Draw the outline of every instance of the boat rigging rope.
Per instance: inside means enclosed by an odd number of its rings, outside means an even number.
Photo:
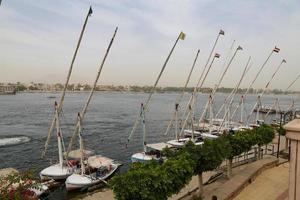
[[[62,95],[58,105],[57,112],[60,113],[61,109],[62,109],[65,95],[70,78],[75,60],[80,46],[85,29],[88,21],[89,16],[91,16],[92,12],[93,12],[91,7],[90,7],[84,22],[79,38],[71,63],[68,73],[66,81],[64,87]],[[55,117],[54,117],[50,126],[48,132],[47,138],[45,143],[43,152],[41,157],[44,158],[48,147],[49,139],[50,141],[50,136],[54,127],[56,121]]]
[[[184,122],[183,125],[184,127],[187,119],[188,120],[187,112],[189,111],[189,107],[191,104],[191,106],[194,110],[194,105],[193,105],[196,101],[198,93],[202,87],[204,82],[206,79],[208,72],[209,72],[214,60],[218,54],[218,59],[220,56],[220,54],[216,53],[215,54],[207,71],[206,70],[206,69],[213,54],[216,47],[218,41],[221,35],[225,35],[225,32],[222,30],[220,30],[214,43],[208,58],[203,69],[196,85],[186,106],[181,118],[179,119]],[[202,78],[205,72],[206,71],[206,73],[203,79],[203,81]],[[199,85],[200,83],[201,82],[201,85]],[[182,119],[186,118],[185,119],[185,120]],[[202,82],[200,81],[202,80]]]
[[[222,74],[224,69],[225,69],[227,63],[229,58],[230,58],[233,52],[233,51],[235,44],[236,41],[234,39],[229,49],[226,54],[224,61],[222,65],[222,67],[220,71],[219,77],[221,77]]]
[[[193,110],[195,106],[196,100],[196,96],[198,91],[196,86],[195,89],[196,91],[193,92],[189,102],[188,102],[187,106],[188,110],[187,108],[184,113],[182,118],[181,119],[185,118],[182,125],[181,130],[179,135],[181,136],[186,125],[188,120],[189,120],[191,110]],[[199,88],[201,88],[210,70],[215,59],[220,57],[220,55],[216,53],[209,66],[203,79]],[[190,108],[192,109],[189,109]]]
[[[219,109],[215,117],[217,118],[220,113],[223,109],[225,105],[226,103],[227,105],[228,100],[233,101],[235,97],[235,96],[238,91],[240,87],[240,85],[245,76],[248,72],[252,66],[251,60],[251,56],[249,56],[246,66],[239,81],[236,86],[236,88],[234,88],[231,92],[225,99],[222,105]],[[233,103],[232,101],[231,105]]]
[[[233,91],[233,92],[229,98],[230,98],[230,101],[227,106],[228,106],[227,109],[225,108],[225,112],[223,117],[222,120],[221,124],[218,130],[219,131],[220,131],[222,127],[224,122],[225,122],[226,117],[228,118],[228,122],[230,125],[230,112],[235,96],[235,95],[238,90],[243,79],[251,66],[250,64],[249,66],[249,64],[251,60],[251,56],[249,56],[249,57],[246,64],[244,69],[242,73],[242,75],[240,79],[236,85],[236,86]],[[225,103],[227,104],[227,102],[225,102],[223,105],[225,106]]]
[[[110,50],[113,43],[118,30],[118,27],[116,27],[114,31],[113,35],[107,48],[104,56],[101,63],[95,80],[93,86],[92,90],[91,90],[86,103],[83,108],[83,109],[80,114],[80,118],[82,122],[83,120],[90,102],[93,95],[96,87],[105,62]],[[77,117],[76,125],[75,123],[75,129],[71,137],[67,151],[67,157],[71,150],[76,136],[77,136],[79,130],[80,122]]]
[[[191,75],[193,71],[199,54],[200,50],[198,49],[196,56],[192,65],[192,67],[189,73],[186,81],[180,96],[178,98],[175,102],[175,106],[177,104],[179,105],[181,102],[185,92],[188,84],[190,80]],[[176,110],[174,111],[170,121],[167,127],[166,131],[164,135],[168,135],[168,133],[170,129],[173,125],[173,121],[175,120],[176,112],[178,116],[178,110],[174,109]],[[178,109],[178,106],[177,107]]]
[[[271,82],[274,78],[276,74],[282,65],[283,64],[287,62],[285,61],[287,60],[283,59],[278,66],[275,71],[272,75],[270,79],[267,83],[264,89],[260,95],[258,95],[258,99],[256,103],[255,103],[247,117],[246,121],[248,125],[248,123],[250,118],[253,113],[256,106],[258,106],[258,105],[260,102],[261,97],[263,96],[266,90],[269,86]],[[259,112],[259,107],[257,110],[258,114]]]
[[[144,104],[144,112],[147,112],[148,110],[148,106],[153,94],[155,91],[157,85],[163,73],[170,58],[179,40],[180,39],[184,40],[185,34],[182,32],[181,31],[177,38],[174,45],[173,46],[162,67],[160,72],[154,84],[151,89],[150,93],[145,103]],[[139,119],[141,118],[139,112],[136,118],[135,122],[131,131],[127,139],[127,143],[129,143],[130,140],[135,131],[141,120]]]
[[[269,60],[274,52],[278,53],[279,51],[277,47],[275,46],[270,53],[267,58],[261,66],[259,70],[254,78],[248,87],[246,91],[243,95],[243,100],[245,103],[245,99],[250,89],[250,87],[251,89],[253,85],[262,71],[263,69],[266,65]],[[235,111],[233,112],[234,114],[231,115],[231,120],[234,116],[235,112]],[[237,110],[241,104],[239,104],[239,106],[235,109]]]
[[[232,62],[234,59],[238,51],[240,51],[244,49],[240,46],[238,46],[235,51],[229,62],[224,71],[222,75],[217,84],[213,90],[211,94],[211,99],[212,97],[211,101],[213,102],[214,100],[215,94],[221,83],[222,82],[225,75],[228,70],[229,66],[233,63]],[[204,111],[205,113],[207,108],[208,109],[209,100],[208,100],[205,107],[203,112],[198,122],[198,128],[200,124],[204,117]]]

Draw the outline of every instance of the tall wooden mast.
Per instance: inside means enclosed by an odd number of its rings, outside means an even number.
[[[67,157],[71,149],[75,138],[78,133],[80,128],[82,124],[81,124],[83,120],[90,102],[93,95],[96,87],[105,62],[110,50],[117,32],[118,31],[118,27],[116,27],[114,33],[108,46],[105,54],[103,59],[102,60],[97,74],[94,83],[87,100],[80,114],[80,116],[77,120],[75,127],[75,129],[72,135],[68,148],[67,153]]]
[[[146,101],[147,102],[143,104],[143,110],[142,108],[143,115],[140,115],[140,112],[136,118],[135,122],[131,131],[127,139],[127,143],[129,142],[136,129],[139,124],[139,123],[144,121],[145,116],[144,115],[146,111],[147,113],[149,103],[155,90],[158,83],[160,79],[173,52],[179,40],[179,39],[184,40],[185,38],[185,34],[182,32],[180,32],[174,44],[165,61],[157,78],[154,84],[151,89],[151,91]],[[143,141],[143,144],[145,147],[145,141]],[[143,136],[143,140],[145,139],[145,136]]]
[[[62,109],[66,91],[68,86],[72,71],[75,60],[81,43],[84,32],[86,28],[87,23],[89,18],[93,12],[92,9],[92,7],[90,7],[85,19],[76,47],[71,63],[68,73],[67,77],[63,90],[62,95],[58,104],[56,112],[57,112],[59,116],[59,112],[60,113]],[[47,137],[42,154],[42,158],[45,156],[50,138],[52,132],[55,124],[56,118],[57,117],[54,117],[50,126]]]

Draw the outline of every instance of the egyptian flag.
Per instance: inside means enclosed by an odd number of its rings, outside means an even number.
[[[279,48],[275,46],[276,47],[272,50],[277,53],[281,50]]]
[[[219,32],[220,35],[225,35],[225,32],[221,29]]]
[[[215,54],[215,58],[219,58],[220,56],[220,54],[216,53]]]

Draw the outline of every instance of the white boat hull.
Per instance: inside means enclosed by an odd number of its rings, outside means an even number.
[[[121,164],[114,164],[116,163],[112,164],[112,168],[109,172],[102,176],[97,177],[96,174],[97,173],[94,173],[90,175],[73,174],[67,178],[65,183],[67,191],[73,190],[85,188],[87,188],[101,183],[108,178],[114,174],[120,165]]]
[[[44,169],[40,172],[40,176],[41,180],[51,180],[51,179],[59,181],[66,179],[69,176],[74,172],[74,168],[65,166],[62,167],[58,164],[54,164]]]
[[[214,139],[218,138],[218,136],[213,134],[207,133],[209,132],[204,132],[194,131],[194,134],[198,136],[202,136],[203,139]],[[188,135],[191,135],[192,134],[192,130],[184,130],[184,133]]]
[[[140,153],[136,153],[131,156],[131,160],[133,163],[136,162],[145,162],[153,160],[157,160],[157,158],[156,157],[152,155],[148,155],[144,152],[138,152]]]
[[[176,147],[183,147],[187,142],[191,141],[196,145],[201,145],[205,142],[201,141],[194,141],[190,138],[182,138],[177,140],[175,139],[176,140],[171,140],[167,142],[167,143]]]

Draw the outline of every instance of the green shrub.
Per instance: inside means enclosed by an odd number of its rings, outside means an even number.
[[[161,165],[154,161],[147,163],[134,163],[127,173],[126,173],[113,177],[109,183],[115,194],[115,198],[119,200],[141,200],[139,199],[148,200],[154,200],[159,199],[163,200],[178,192],[190,181],[194,171],[195,163],[186,152],[175,156],[171,158],[166,161]]]

